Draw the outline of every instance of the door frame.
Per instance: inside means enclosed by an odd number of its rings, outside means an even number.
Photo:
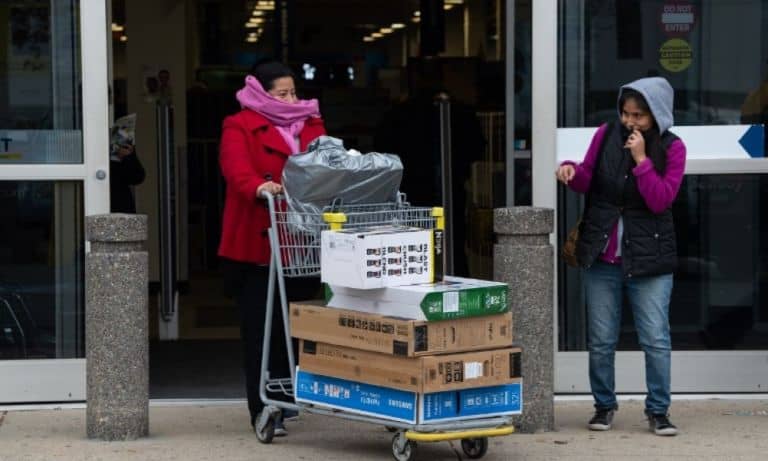
[[[109,212],[109,163],[108,148],[109,144],[108,87],[108,22],[106,1],[87,1],[81,0],[79,4],[81,68],[83,161],[79,164],[57,165],[12,164],[0,166],[0,181],[7,180],[78,181],[83,184],[83,209],[86,216]],[[0,403],[83,401],[86,397],[86,358],[73,359],[40,359],[0,361]],[[83,247],[87,253],[89,249],[87,242]]]
[[[538,0],[532,3],[532,108],[532,148],[533,206],[557,209],[556,181],[554,175],[557,165],[557,104],[559,60],[558,37],[559,13],[558,0]],[[765,392],[768,385],[768,350],[726,351],[676,351],[672,350],[672,391],[677,393],[686,392]],[[587,352],[559,352],[558,327],[557,257],[553,269],[554,276],[553,293],[555,364],[555,393],[590,393]],[[616,391],[623,393],[645,392],[644,359],[641,351],[617,351],[616,356]],[[768,173],[768,159],[731,159],[727,160],[688,160],[685,174],[715,174]],[[557,224],[549,240],[556,249],[560,238]]]

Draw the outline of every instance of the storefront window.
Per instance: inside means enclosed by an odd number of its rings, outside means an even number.
[[[0,104],[0,164],[17,163],[31,164],[46,163],[82,163],[82,146],[80,90],[79,0],[58,0],[54,2],[0,2]]]
[[[76,358],[84,356],[83,337],[83,281],[82,183],[76,182],[27,181],[0,181],[0,272],[0,360],[54,358]]]
[[[558,159],[581,161],[597,125],[617,119],[617,90],[621,84],[646,76],[663,76],[675,87],[675,126],[671,129],[687,143],[689,166],[702,159],[719,160],[724,174],[710,168],[714,174],[686,176],[673,209],[677,233],[679,262],[670,310],[673,350],[768,349],[768,300],[765,295],[768,248],[763,243],[768,224],[765,219],[768,176],[761,174],[725,174],[730,159],[764,161],[766,150],[765,126],[768,121],[768,0],[729,2],[713,0],[675,1],[561,0],[559,22]],[[579,271],[561,264],[559,270],[559,347],[561,351],[586,351],[586,310]],[[583,197],[558,185],[558,233],[563,236],[575,222],[583,207]],[[625,305],[620,350],[639,350],[630,310]]]
[[[670,307],[670,320],[674,350],[743,350],[768,349],[768,237],[768,175],[753,174],[749,175],[686,175],[673,209],[676,227],[679,262]],[[586,350],[586,314],[578,270],[562,267],[563,281],[560,286],[560,351]],[[625,302],[622,316],[623,326],[619,344],[619,350],[635,350],[639,348],[630,310]]]
[[[619,85],[641,77],[658,75],[668,79],[675,89],[675,126],[765,123],[768,112],[768,0],[749,0],[734,2],[711,0],[626,1],[622,0],[560,0],[560,38],[559,127],[591,127],[616,118],[616,94]]]

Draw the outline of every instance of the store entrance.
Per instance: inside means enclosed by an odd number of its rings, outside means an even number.
[[[137,113],[137,152],[147,170],[146,182],[134,187],[138,212],[150,214],[150,224],[159,222],[156,103],[164,99],[172,102],[176,200],[178,301],[170,323],[162,314],[158,295],[152,297],[151,393],[153,398],[244,398],[239,337],[239,313],[223,286],[217,254],[225,186],[218,166],[218,143],[222,118],[239,110],[234,95],[251,65],[267,56],[283,60],[294,70],[300,98],[318,98],[328,134],[343,140],[346,147],[364,152],[398,153],[406,167],[401,188],[413,205],[435,206],[443,204],[441,166],[446,125],[450,127],[452,216],[454,274],[479,278],[492,277],[492,208],[506,205],[509,194],[505,145],[506,31],[504,1],[423,0],[327,1],[171,1],[113,0],[114,114]],[[150,237],[151,286],[160,283],[159,236]],[[524,116],[515,121],[521,149],[530,145],[529,122]],[[515,203],[530,204],[530,179],[518,182]],[[450,100],[450,123],[441,125],[438,94]],[[524,179],[531,163],[523,151],[516,175]],[[530,24],[529,2],[519,2],[518,17]],[[521,76],[515,90],[530,95]],[[520,59],[515,70],[525,76],[525,59]]]

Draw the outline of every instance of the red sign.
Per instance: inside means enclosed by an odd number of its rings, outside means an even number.
[[[696,14],[694,6],[690,3],[685,1],[678,1],[676,2],[665,2],[661,8],[660,17],[660,23],[665,34],[672,36],[681,36],[689,34],[692,30],[696,21]]]

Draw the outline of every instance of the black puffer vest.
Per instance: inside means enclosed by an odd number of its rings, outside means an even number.
[[[628,149],[623,148],[622,126],[615,122],[608,126],[598,157],[586,201],[587,205],[582,218],[576,254],[581,267],[590,267],[597,259],[607,244],[611,232],[619,217],[623,216],[622,266],[625,277],[633,277],[673,273],[677,263],[676,240],[672,214],[670,208],[659,214],[653,213],[646,205],[638,190],[636,180],[631,170],[636,165]],[[657,172],[662,175],[666,168],[666,152],[677,136],[667,131],[661,138],[661,148],[648,154]]]

